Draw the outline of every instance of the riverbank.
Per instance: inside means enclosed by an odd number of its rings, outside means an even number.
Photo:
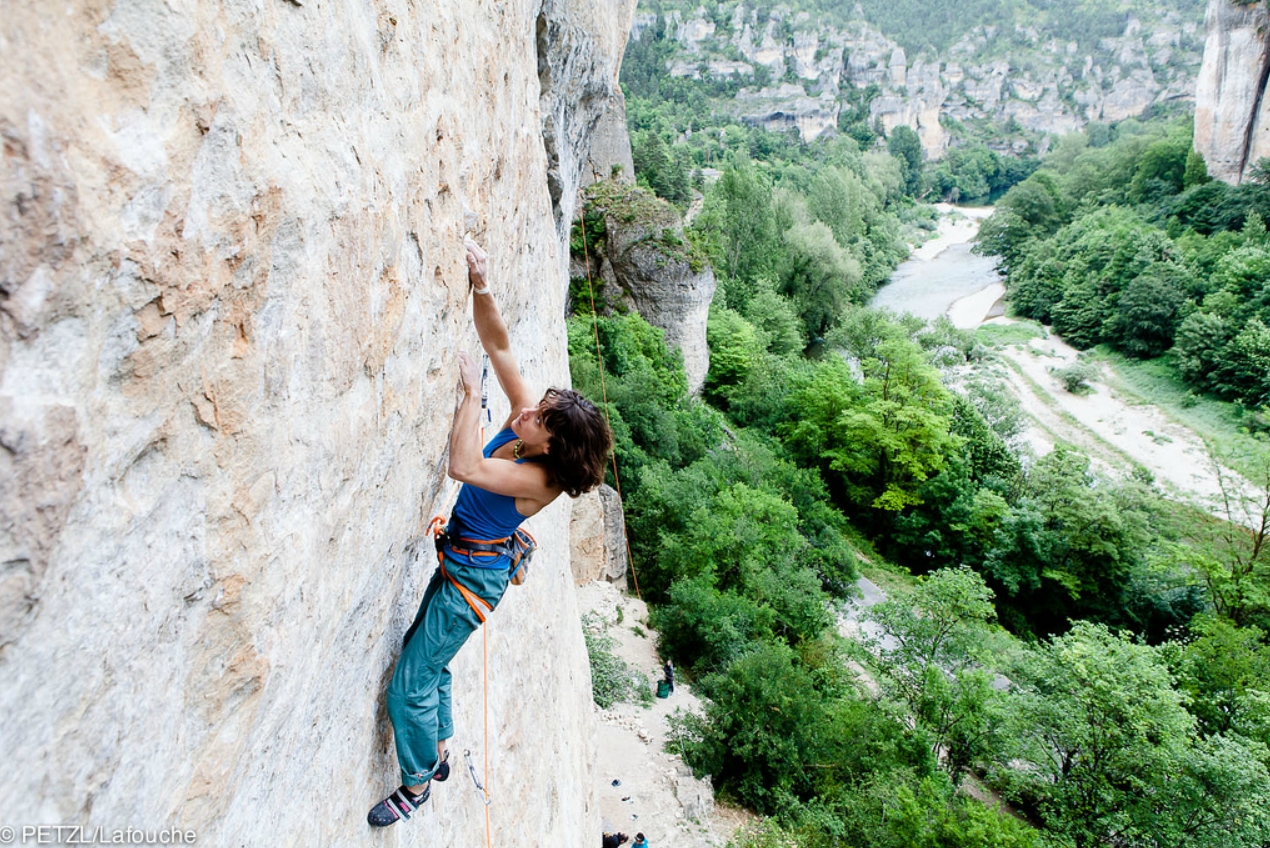
[[[972,254],[972,246],[982,221],[992,214],[990,207],[960,207],[942,203],[935,206],[939,213],[935,235],[924,243],[913,247],[910,257],[898,267],[889,280],[876,294],[870,305],[898,313],[906,312],[926,320],[948,315],[959,328],[971,329],[990,316],[1000,312],[999,302],[1004,292],[995,269],[995,259]]]
[[[1124,473],[1136,464],[1150,471],[1160,488],[1173,498],[1192,503],[1216,514],[1222,491],[1202,436],[1128,388],[1111,365],[1101,362],[1086,394],[1074,394],[1065,390],[1052,372],[1076,362],[1078,352],[1047,332],[1040,331],[1043,337],[1001,347],[1004,375],[1029,423],[1024,437],[1036,455],[1048,453],[1058,442],[1076,445],[1106,472]],[[908,312],[929,321],[943,314],[959,329],[974,330],[988,321],[1010,323],[1004,316],[1005,285],[995,270],[995,259],[971,254],[971,247],[981,222],[991,214],[991,208],[965,208],[940,203],[937,235],[914,250],[873,300],[873,305],[899,313]]]
[[[960,207],[949,203],[941,202],[934,205],[939,214],[935,237],[913,249],[911,257],[923,261],[929,261],[935,258],[946,249],[955,245],[969,243],[977,234],[980,222],[992,214],[992,207]]]

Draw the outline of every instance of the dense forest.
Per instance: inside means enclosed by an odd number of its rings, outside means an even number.
[[[1269,711],[1265,539],[1164,500],[1141,474],[1113,480],[1094,473],[1087,458],[1067,448],[1036,459],[1018,449],[1019,413],[1002,387],[987,380],[953,381],[955,370],[992,355],[989,338],[862,308],[874,278],[899,257],[881,236],[904,227],[862,154],[841,143],[817,152],[807,193],[771,182],[742,154],[709,189],[692,238],[723,281],[708,323],[712,362],[703,398],[688,396],[681,363],[655,330],[601,287],[594,319],[589,297],[577,297],[569,334],[575,384],[598,395],[602,354],[634,560],[662,645],[707,699],[706,715],[682,720],[678,745],[725,795],[769,816],[766,833],[747,837],[754,846],[1262,845],[1270,832]],[[924,576],[870,613],[898,642],[888,647],[844,641],[835,634],[835,611],[849,595],[863,557]],[[575,242],[602,251],[605,222],[650,201],[637,189],[606,183],[595,186]],[[994,789],[1018,811],[1008,816],[957,790],[967,779]]]
[[[1254,434],[1270,425],[1270,167],[1240,187],[1211,182],[1191,148],[1189,119],[1092,124],[1057,142],[1043,158],[966,144],[941,162],[923,163],[915,133],[846,124],[836,136],[811,143],[712,118],[703,81],[655,79],[655,40],[633,42],[626,67],[638,187],[614,179],[591,186],[572,240],[578,259],[603,253],[609,224],[639,218],[654,204],[694,205],[686,245],[666,232],[659,237],[713,267],[719,283],[707,323],[711,365],[701,395],[690,395],[679,353],[597,278],[574,279],[569,335],[574,385],[604,401],[612,420],[633,561],[661,646],[704,698],[705,714],[677,720],[675,748],[728,799],[763,814],[763,825],[738,837],[737,848],[861,846],[884,848],[1264,847],[1270,840],[1270,451]],[[1219,404],[1244,453],[1219,459],[1245,473],[1246,486],[1220,470],[1225,506],[1215,515],[1166,498],[1144,468],[1112,474],[1069,445],[1037,457],[1020,437],[1027,421],[993,368],[999,346],[1044,331],[1031,322],[971,332],[869,309],[867,302],[936,217],[926,202],[954,192],[964,197],[1001,198],[977,249],[1000,258],[1012,310],[1103,356],[1147,361],[1206,403]],[[864,570],[890,597],[864,614],[882,638],[839,636],[839,617]],[[1097,30],[1104,6],[998,0],[964,8],[1065,13]],[[910,3],[864,4],[866,13],[917,20]],[[936,15],[923,36],[943,40]]]
[[[1203,161],[1192,151],[1189,122],[1150,127],[1129,123],[1066,137],[1041,170],[1007,193],[983,231],[980,250],[999,257],[1015,311],[1049,325],[1073,345],[1084,350],[1103,343],[1127,356],[1145,359],[1161,357],[1194,390],[1239,403],[1254,428],[1270,427],[1260,410],[1270,404],[1270,246],[1265,223],[1270,214],[1270,162],[1263,162],[1250,181],[1237,187],[1208,179]]]
[[[1002,331],[971,333],[865,307],[934,213],[920,202],[948,166],[906,159],[904,132],[864,151],[848,134],[808,145],[755,129],[734,128],[712,160],[719,167],[686,234],[694,262],[711,264],[720,281],[709,319],[710,369],[702,396],[690,396],[678,352],[597,278],[575,280],[569,349],[575,386],[608,399],[634,564],[663,647],[706,699],[705,715],[680,717],[676,744],[696,771],[711,774],[721,795],[768,816],[740,845],[1008,847],[1012,845],[1264,845],[1270,837],[1270,597],[1269,476],[1248,501],[1231,488],[1228,506],[1251,508],[1252,528],[1164,499],[1145,470],[1110,477],[1072,447],[1036,457],[1020,445],[1021,414],[1005,387],[977,365],[992,361]],[[982,248],[1002,257],[1014,308],[1084,345],[1104,344],[1133,357],[1165,357],[1194,388],[1240,403],[1251,425],[1266,400],[1266,281],[1265,182],[1235,188],[1207,181],[1184,122],[1125,123],[1068,136],[1035,168],[1019,175],[983,231]],[[636,168],[642,188],[614,180],[593,185],[573,238],[578,254],[604,251],[607,221],[641,215],[657,193],[674,201],[671,151],[645,137]],[[891,599],[866,613],[892,640],[842,640],[836,624],[862,566],[885,584]],[[1239,467],[1270,470],[1268,454],[1252,452]]]

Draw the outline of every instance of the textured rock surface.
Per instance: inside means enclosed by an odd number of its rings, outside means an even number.
[[[348,845],[366,841],[365,809],[396,782],[382,692],[433,561],[423,529],[456,493],[443,471],[458,348],[472,348],[461,240],[469,229],[491,249],[492,274],[528,377],[538,385],[566,382],[564,228],[572,216],[588,137],[611,91],[635,3],[564,2],[323,4],[292,2],[175,3],[119,1],[8,4],[0,30],[0,190],[0,728],[6,773],[0,822],[193,828],[206,845]],[[568,562],[568,501],[529,522],[544,548],[529,583],[510,590],[489,631],[491,811],[495,842],[588,843],[599,826],[591,782],[595,729]],[[484,807],[462,777],[438,788],[430,811],[386,838],[398,845],[484,846]],[[454,662],[458,748],[482,752],[480,636]]]
[[[624,97],[619,87],[609,99],[592,135],[588,160],[583,175],[584,184],[612,177],[627,182],[634,182],[635,176],[633,157],[627,125],[627,117]]]
[[[599,580],[624,583],[628,564],[625,540],[625,527],[621,500],[616,491],[606,484],[595,491],[582,496],[575,501],[571,521],[572,554],[571,565],[575,585],[580,586]]]
[[[1207,39],[1197,87],[1194,147],[1205,159],[1210,176],[1235,184],[1239,184],[1260,158],[1270,156],[1270,98],[1266,97],[1267,77],[1270,72],[1270,13],[1262,3],[1240,6],[1228,0],[1210,0],[1206,14]]]
[[[1147,24],[1128,16],[1120,36],[1103,39],[1094,54],[1081,51],[1076,43],[1062,43],[1022,26],[1012,32],[981,25],[941,55],[911,55],[861,19],[840,27],[813,21],[804,13],[790,17],[788,8],[745,2],[735,7],[728,30],[717,30],[701,8],[688,18],[671,11],[682,53],[669,62],[670,75],[699,77],[703,69],[717,79],[753,77],[756,67],[768,68],[772,80],[787,79],[782,86],[742,92],[734,106],[738,117],[774,129],[797,128],[804,139],[814,138],[833,125],[850,89],[880,88],[870,103],[870,121],[880,119],[888,130],[904,124],[918,131],[927,157],[939,157],[952,142],[939,117],[968,121],[987,119],[1005,124],[1011,117],[1028,129],[1061,134],[1083,126],[1087,121],[1114,121],[1140,114],[1152,105],[1192,100],[1201,53],[1201,23],[1170,12]],[[633,26],[632,38],[656,20],[642,15]],[[1016,64],[1001,57],[1008,55],[1024,57]],[[787,81],[791,71],[798,82]]]
[[[706,321],[716,286],[713,270],[708,263],[691,259],[691,249],[684,237],[682,219],[674,207],[643,190],[622,188],[618,193],[604,202],[606,237],[603,256],[591,261],[599,263],[599,277],[607,282],[610,274],[629,302],[650,324],[663,330],[667,342],[682,352],[690,392],[702,389],[709,367],[709,353],[706,341]]]

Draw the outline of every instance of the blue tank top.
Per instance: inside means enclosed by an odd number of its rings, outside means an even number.
[[[516,509],[514,497],[491,492],[469,484],[463,484],[458,495],[452,513],[461,526],[461,536],[476,540],[494,540],[509,537],[526,518]],[[485,568],[506,568],[509,564],[509,558],[504,556],[494,557],[485,556],[474,558],[446,549],[447,558],[461,564]],[[500,447],[517,437],[509,426],[496,434],[483,449],[483,454],[487,459]],[[519,464],[530,460],[522,459],[515,462]]]

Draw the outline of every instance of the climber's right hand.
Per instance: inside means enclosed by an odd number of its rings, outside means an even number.
[[[457,355],[460,375],[460,388],[465,395],[471,397],[480,393],[480,374],[475,360],[464,350],[460,350]]]

